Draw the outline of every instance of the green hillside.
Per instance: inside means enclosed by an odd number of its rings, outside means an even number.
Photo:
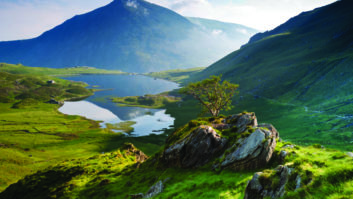
[[[214,75],[223,74],[223,78],[231,81],[240,84],[240,93],[238,100],[240,108],[252,111],[265,116],[264,120],[275,121],[282,124],[285,138],[295,139],[303,142],[321,137],[322,141],[331,142],[335,140],[343,141],[338,145],[345,146],[353,142],[352,127],[352,112],[353,86],[352,82],[353,72],[352,68],[353,62],[353,14],[351,10],[353,2],[348,0],[342,0],[327,6],[303,13],[291,19],[273,30],[253,36],[248,44],[244,45],[241,49],[226,56],[189,80],[194,81]],[[284,119],[284,115],[292,117],[290,121]],[[276,109],[279,106],[287,108]],[[301,132],[307,132],[305,137]]]

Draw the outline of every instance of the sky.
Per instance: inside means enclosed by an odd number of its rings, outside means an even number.
[[[182,15],[186,16],[199,17],[241,24],[254,28],[260,31],[270,30],[283,23],[292,17],[297,15],[303,11],[308,11],[321,6],[334,2],[336,0],[146,0],[148,1],[168,8]],[[62,23],[66,20],[76,15],[85,13],[110,3],[113,0],[0,0],[0,41],[14,40],[32,38],[38,36],[44,32]]]

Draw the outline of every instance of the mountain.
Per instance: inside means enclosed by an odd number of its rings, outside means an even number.
[[[272,30],[254,35],[246,45],[213,64],[192,78],[197,80],[213,75],[223,74],[223,78],[240,84],[241,95],[250,94],[256,97],[267,98],[281,103],[307,106],[312,109],[334,114],[351,115],[353,103],[353,72],[352,68],[353,62],[353,12],[351,12],[353,1],[347,0],[341,0],[326,6],[318,8],[308,12],[304,12]]]
[[[228,23],[215,20],[201,18],[191,17],[186,18],[194,24],[200,27],[202,31],[206,32],[208,35],[212,35],[217,38],[215,40],[219,45],[223,44],[223,48],[229,53],[239,48],[248,41],[250,37],[258,32],[257,30],[243,25],[232,23]]]
[[[44,33],[36,38],[25,40],[0,42],[0,62],[21,63],[25,65],[54,67],[91,66],[108,69],[117,69],[129,72],[146,72],[180,68],[206,66],[228,53],[237,48],[236,44],[232,44],[240,38],[245,43],[251,35],[240,33],[235,33],[243,36],[231,38],[232,42],[229,46],[229,37],[213,34],[182,16],[170,10],[142,0],[115,0],[109,4],[86,14],[78,15],[66,21],[62,24]],[[244,32],[254,33],[253,29],[242,27]]]

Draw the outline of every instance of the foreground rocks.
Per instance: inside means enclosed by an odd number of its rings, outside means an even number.
[[[192,168],[202,166],[207,163],[210,162],[215,155],[218,154],[224,150],[227,143],[227,139],[221,137],[212,127],[208,126],[202,125],[195,130],[186,137],[168,148],[164,151],[163,158],[164,163],[169,166],[176,166],[184,168]]]
[[[134,160],[139,164],[145,162],[148,158],[149,157],[142,152],[142,151],[137,149],[133,144],[129,143],[124,143],[124,145],[122,147],[123,150],[126,150],[126,154],[129,155],[134,155],[136,159]]]
[[[276,140],[279,136],[277,130],[270,124],[258,124],[257,119],[254,113],[243,113],[227,117],[212,118],[208,121],[199,121],[206,124],[198,125],[197,121],[191,122],[181,130],[177,131],[168,138],[166,147],[161,158],[163,163],[169,167],[196,168],[212,162],[212,167],[214,170],[228,168],[236,170],[254,169],[263,167],[269,162],[276,146]]]
[[[299,174],[293,173],[294,169],[283,165],[279,165],[275,170],[271,171],[271,175],[260,172],[255,173],[252,179],[248,184],[245,193],[244,199],[255,199],[270,198],[275,199],[283,197],[285,193],[285,189],[290,179],[294,179],[295,186],[295,190],[301,187],[301,178]]]

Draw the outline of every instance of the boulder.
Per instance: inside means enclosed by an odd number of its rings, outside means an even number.
[[[230,168],[236,170],[245,170],[261,168],[269,162],[276,146],[276,140],[279,136],[278,131],[270,124],[258,124],[257,119],[254,113],[243,113],[225,117],[219,117],[189,122],[188,126],[185,126],[181,129],[191,129],[190,131],[184,130],[175,131],[167,140],[167,146],[162,155],[161,162],[168,167],[195,168],[202,166],[210,162],[214,162],[211,168],[216,169]],[[215,130],[216,129],[221,132],[224,137],[220,136]],[[207,125],[199,125],[207,123]]]
[[[219,163],[214,165],[214,168],[230,168],[234,170],[244,170],[255,169],[263,167],[269,162],[272,156],[274,150],[276,146],[276,139],[278,135],[278,131],[272,131],[262,128],[256,128],[255,132],[251,133],[247,138],[241,139],[237,142],[227,149],[228,153],[224,155],[224,159]]]
[[[180,140],[170,146],[165,150],[163,154],[162,161],[168,166],[175,166],[185,168],[194,168],[199,167],[204,165],[213,159],[217,155],[224,151],[227,143],[227,139],[220,137],[213,128],[209,126],[202,125],[196,129],[183,139]]]
[[[293,173],[294,168],[290,168],[286,166],[279,165],[274,171],[272,176],[268,179],[262,179],[263,174],[264,173],[260,172],[255,173],[253,177],[249,182],[246,189],[244,199],[255,199],[270,198],[275,199],[283,197],[285,193],[285,188],[288,182],[291,177],[291,175],[297,175],[295,179],[296,181],[296,189],[298,189],[301,185],[301,179],[299,175]],[[273,185],[274,178],[277,178],[278,182]]]

